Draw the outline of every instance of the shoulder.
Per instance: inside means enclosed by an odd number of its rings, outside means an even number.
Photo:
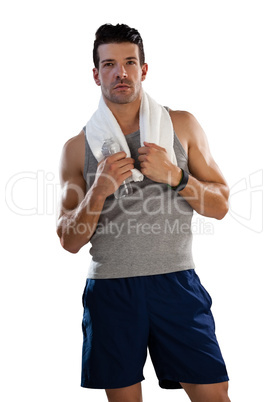
[[[85,137],[83,129],[78,135],[76,135],[68,140],[64,145],[63,148],[63,153],[64,153],[68,156],[75,156],[75,154],[85,148]]]
[[[169,110],[170,116],[173,124],[174,130],[177,136],[188,153],[189,147],[198,142],[205,136],[204,132],[202,128],[193,114],[187,111],[173,110]]]
[[[61,171],[71,171],[78,174],[79,172],[83,174],[85,155],[85,137],[83,129],[79,134],[69,139],[64,145],[62,150],[61,161]]]
[[[193,134],[197,131],[195,130],[200,130],[201,127],[194,115],[187,111],[183,111],[175,110],[176,111],[170,110],[170,116],[175,130],[176,132],[176,129],[186,131],[187,133],[191,133]]]

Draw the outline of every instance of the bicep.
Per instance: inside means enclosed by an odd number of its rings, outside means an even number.
[[[227,184],[224,177],[215,161],[212,156],[210,151],[208,142],[205,134],[202,128],[195,118],[192,115],[191,119],[191,123],[189,132],[188,151],[188,162],[190,173],[198,180],[202,181],[218,183],[223,184]]]
[[[59,213],[59,217],[66,213],[66,212],[74,210],[81,202],[84,199],[85,195],[85,182],[80,177],[72,176],[67,180],[63,182],[62,187],[60,204]]]
[[[81,171],[77,163],[77,159],[70,148],[69,144],[66,144],[63,149],[62,154],[60,166],[61,195],[59,209],[59,217],[63,215],[64,213],[75,209],[80,203],[84,199],[86,191],[86,184]]]

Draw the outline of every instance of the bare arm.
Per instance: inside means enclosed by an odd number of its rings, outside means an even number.
[[[191,173],[187,186],[179,194],[184,197],[195,210],[202,215],[218,219],[222,219],[228,211],[229,188],[218,166],[214,160],[211,154],[206,136],[202,128],[192,114],[186,113],[185,117],[187,144],[188,142],[188,159],[189,169]]]
[[[82,174],[83,163],[81,167],[81,157],[84,151],[84,137],[77,136],[67,142],[63,149],[60,170],[62,193],[59,215],[57,226],[57,233],[60,239],[62,247],[71,253],[77,253],[91,238],[95,230],[107,196],[113,193],[125,179],[131,175],[130,169],[134,167],[132,158],[125,158],[126,154],[122,152],[110,156],[99,163],[95,180],[90,189],[86,193],[86,184]]]
[[[189,169],[191,173],[187,186],[179,193],[196,211],[202,215],[218,219],[222,219],[228,211],[228,204],[229,190],[226,182],[219,168],[212,157],[205,134],[198,122],[191,114],[184,112],[171,112],[175,132],[182,135],[182,143],[187,147]],[[151,144],[146,143],[145,147],[140,148],[140,158],[142,171],[146,176],[155,181],[169,184],[175,186],[180,182],[181,174],[181,169],[171,163],[164,148]]]

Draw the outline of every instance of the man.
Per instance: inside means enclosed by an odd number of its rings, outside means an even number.
[[[141,382],[144,378],[142,373],[148,347],[161,388],[183,388],[193,402],[228,402],[228,377],[215,334],[214,321],[210,310],[211,298],[201,284],[195,272],[191,251],[191,221],[193,210],[205,216],[221,219],[227,214],[229,190],[225,180],[210,153],[205,134],[196,120],[190,113],[169,110],[174,132],[174,150],[178,164],[172,163],[166,149],[155,143],[140,144],[140,123],[139,116],[143,91],[142,84],[146,77],[149,66],[145,63],[142,40],[138,31],[127,26],[105,24],[97,30],[93,53],[95,67],[93,71],[94,80],[101,89],[103,98],[125,137],[131,153],[131,158],[121,151],[104,158],[98,163],[86,138],[86,128],[64,145],[61,163],[62,200],[57,232],[63,247],[71,253],[76,253],[90,241],[92,258],[84,294],[82,387],[105,389],[109,402],[142,402]],[[132,183],[133,194],[117,201],[113,194],[122,183],[132,177],[133,168],[139,169],[144,176],[144,181]]]

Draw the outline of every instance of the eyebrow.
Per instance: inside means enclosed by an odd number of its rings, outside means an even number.
[[[138,61],[138,58],[134,56],[128,56],[130,57],[126,57],[125,60],[132,60],[134,59]],[[113,62],[116,60],[114,59],[105,59],[100,62],[102,63],[109,62]]]

